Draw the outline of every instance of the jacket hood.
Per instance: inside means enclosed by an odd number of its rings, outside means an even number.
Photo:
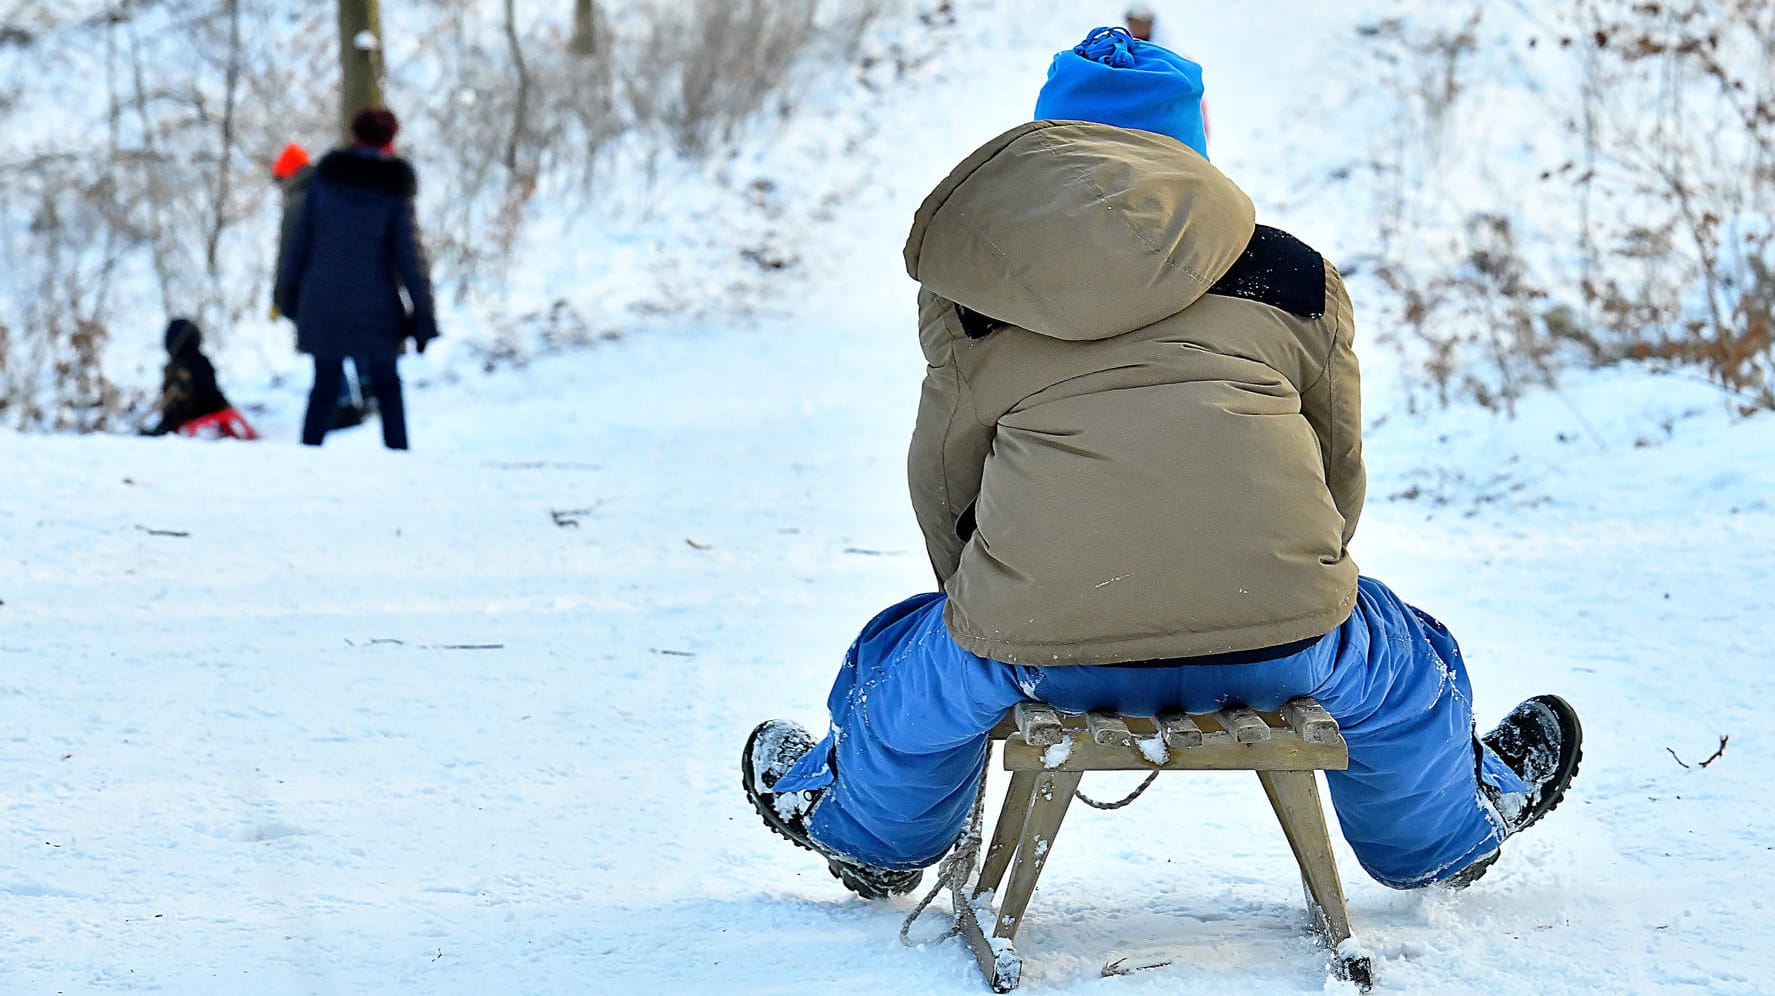
[[[366,189],[398,197],[414,197],[417,192],[417,177],[411,165],[405,159],[349,149],[340,149],[328,153],[319,163],[316,173],[318,179],[331,185]]]
[[[199,352],[202,344],[202,334],[200,328],[193,322],[185,318],[174,318],[167,326],[164,333],[164,342],[167,354],[176,356]]]
[[[963,161],[925,200],[916,214],[904,253],[909,274],[931,292],[986,316],[1055,338],[1070,340],[1105,339],[1143,327],[1187,309],[1234,265],[1254,234],[1255,216],[1251,200],[1203,157],[1174,139],[1146,132],[1086,122],[1043,120],[1020,125],[991,140]]]

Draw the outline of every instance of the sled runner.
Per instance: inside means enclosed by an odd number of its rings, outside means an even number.
[[[176,430],[178,435],[192,438],[209,439],[231,438],[245,440],[257,440],[259,436],[247,420],[235,408],[228,408],[183,423]]]
[[[1085,771],[1144,771],[1253,770],[1261,781],[1300,867],[1313,926],[1333,953],[1335,973],[1367,991],[1373,983],[1370,959],[1353,945],[1345,900],[1322,809],[1315,771],[1348,767],[1347,747],[1335,721],[1316,701],[1300,697],[1269,714],[1236,707],[1200,716],[1169,714],[1152,719],[1105,713],[1066,715],[1040,703],[1018,705],[992,735],[1003,742],[1003,766],[1012,773],[1000,815],[966,909],[957,894],[956,923],[971,946],[994,992],[1010,992],[1020,981],[1022,960],[1012,944],[1074,793]],[[1008,872],[1009,880],[994,910],[993,900]]]

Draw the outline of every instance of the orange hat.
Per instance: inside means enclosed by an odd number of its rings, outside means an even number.
[[[272,166],[273,177],[280,181],[288,178],[310,163],[309,157],[302,145],[291,143],[284,147]]]

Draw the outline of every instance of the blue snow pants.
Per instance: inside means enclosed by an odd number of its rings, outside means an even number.
[[[917,595],[883,612],[868,624],[851,647],[829,696],[830,733],[774,786],[778,792],[825,789],[808,818],[808,831],[822,844],[869,865],[900,870],[929,866],[953,844],[968,818],[990,746],[989,732],[1015,703],[1041,700],[1069,713],[1103,709],[1144,716],[1175,710],[1201,714],[1233,703],[1270,711],[1295,696],[1312,695],[1337,720],[1348,745],[1349,769],[1324,772],[1342,831],[1365,870],[1385,886],[1410,889],[1445,878],[1498,848],[1506,833],[1502,819],[1479,791],[1478,778],[1504,793],[1526,791],[1522,781],[1474,737],[1469,679],[1457,643],[1439,621],[1405,603],[1379,581],[1363,577],[1350,619],[1301,652],[1261,663],[1032,667],[981,659],[954,642],[942,618],[944,594]]]

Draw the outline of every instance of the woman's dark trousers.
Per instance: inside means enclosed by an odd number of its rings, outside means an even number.
[[[385,445],[390,449],[405,450],[408,446],[401,386],[395,358],[364,360],[373,393],[377,400]],[[310,393],[302,434],[302,443],[316,447],[321,444],[330,425],[344,377],[343,358],[328,358],[315,356],[315,381]]]

